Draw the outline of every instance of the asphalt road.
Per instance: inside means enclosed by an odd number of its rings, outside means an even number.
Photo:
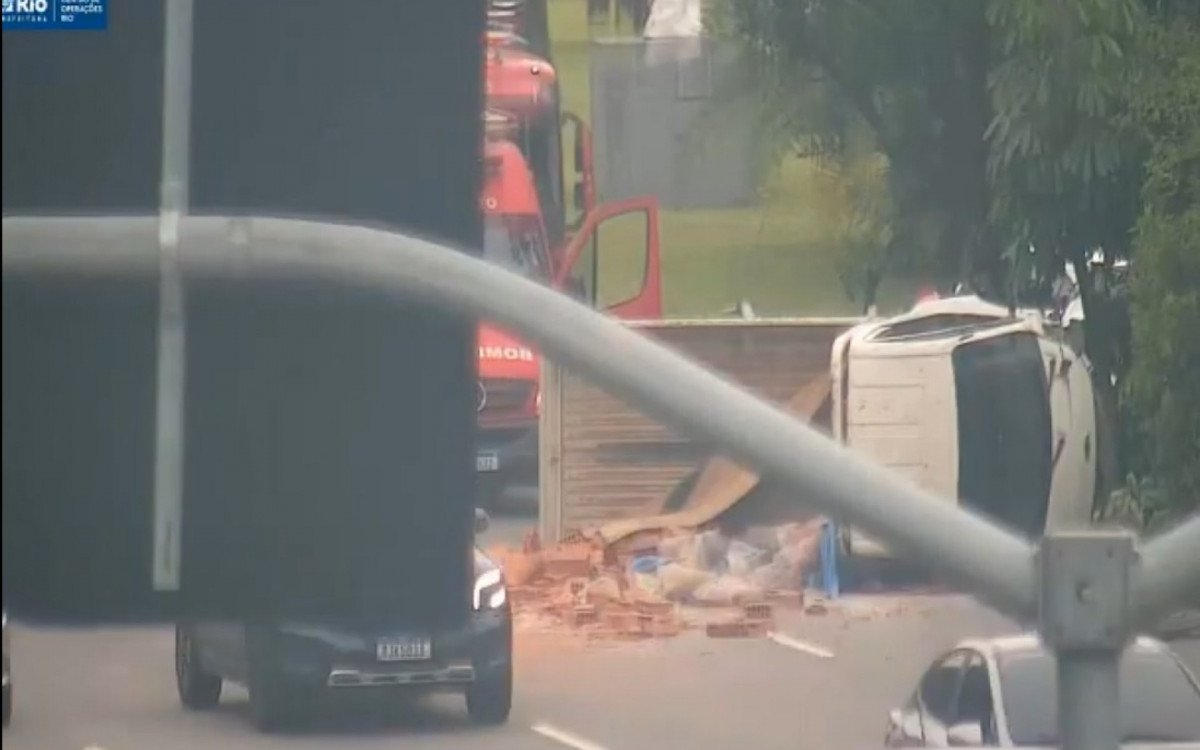
[[[163,626],[92,629],[13,629],[15,717],[3,740],[6,750],[169,750],[288,748],[450,748],[620,750],[675,748],[726,750],[730,747],[835,750],[878,747],[888,709],[903,701],[928,661],[963,636],[1013,632],[1014,626],[962,595],[847,597],[824,616],[787,612],[778,623],[783,639],[715,640],[693,630],[671,640],[632,644],[588,644],[561,633],[523,631],[517,636],[517,688],[513,715],[505,727],[482,729],[470,725],[459,697],[442,696],[414,705],[349,705],[321,714],[293,733],[276,737],[257,734],[248,721],[245,691],[228,688],[217,711],[193,714],[179,707],[172,673],[172,630]],[[485,544],[518,541],[529,521],[499,518]],[[1191,667],[1200,673],[1200,641],[1178,645]]]
[[[230,688],[217,711],[192,714],[179,708],[173,680],[171,630],[161,626],[91,629],[14,629],[15,718],[3,741],[8,750],[197,750],[201,748],[381,748],[385,747],[634,749],[639,748],[847,748],[878,743],[888,708],[901,699],[928,658],[961,635],[1005,628],[1001,620],[961,597],[904,600],[902,610],[887,616],[876,611],[885,600],[874,597],[860,614],[836,611],[821,617],[792,614],[781,621],[780,631],[798,640],[791,646],[767,640],[715,640],[693,631],[673,640],[635,644],[586,644],[562,635],[525,632],[518,639],[516,706],[507,727],[479,730],[468,723],[460,698],[446,695],[415,706],[344,705],[287,736],[259,736],[248,723],[245,692]]]
[[[290,735],[258,735],[248,723],[245,692],[231,687],[215,712],[190,713],[179,708],[173,683],[171,630],[161,626],[94,629],[14,629],[15,719],[3,737],[8,750],[196,750],[212,748],[451,748],[619,750],[674,748],[725,750],[731,747],[832,750],[877,747],[888,709],[902,700],[929,659],[961,636],[1010,631],[1012,626],[962,596],[848,599],[845,608],[822,616],[788,615],[779,630],[793,640],[715,640],[693,631],[673,640],[638,644],[585,644],[565,636],[526,632],[518,638],[516,707],[506,727],[480,730],[469,724],[459,698],[445,695],[416,705],[348,705],[318,716]],[[1200,642],[1181,647],[1193,668],[1200,667]]]

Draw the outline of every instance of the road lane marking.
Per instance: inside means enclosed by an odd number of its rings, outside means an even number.
[[[777,644],[821,658],[833,658],[835,654],[819,646],[802,641],[781,633],[775,632],[768,632],[767,637]]]
[[[544,722],[539,722],[531,726],[532,731],[576,750],[606,750],[603,746],[574,734],[554,727]]]

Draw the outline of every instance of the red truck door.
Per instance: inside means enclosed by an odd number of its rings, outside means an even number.
[[[661,264],[658,229],[659,211],[657,199],[653,197],[639,197],[600,205],[588,213],[581,225],[555,259],[554,287],[583,298],[595,307],[626,319],[656,319],[662,317]]]

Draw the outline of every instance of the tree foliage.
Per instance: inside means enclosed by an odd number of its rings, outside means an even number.
[[[1142,40],[1143,64],[1131,89],[1131,119],[1148,138],[1149,152],[1141,195],[1143,205],[1134,236],[1137,259],[1132,292],[1133,334],[1133,367],[1127,392],[1142,450],[1139,467],[1155,476],[1167,503],[1184,512],[1200,508],[1200,16],[1167,12],[1158,23],[1146,26]]]
[[[873,305],[879,288],[887,274],[892,260],[890,253],[894,228],[898,224],[895,203],[888,188],[889,168],[886,158],[876,152],[854,145],[853,141],[838,152],[837,169],[842,178],[836,185],[836,198],[842,210],[836,217],[836,239],[842,250],[837,266],[842,285],[851,298],[862,305],[865,313]]]
[[[886,178],[891,194],[891,224],[882,248],[855,253],[889,271],[922,271],[948,287],[979,263],[999,280],[990,258],[988,226],[987,144],[982,138],[990,118],[986,81],[989,54],[988,31],[982,2],[928,0],[918,5],[880,0],[731,0],[722,27],[743,38],[759,57],[769,100],[776,104],[776,122],[790,138],[789,142],[836,158],[852,133],[864,128],[887,161]]]
[[[1072,264],[1079,279],[1086,319],[1086,347],[1102,388],[1107,389],[1113,375],[1122,377],[1128,341],[1122,295],[1109,293],[1087,261],[1092,250],[1102,247],[1107,257],[1129,257],[1131,228],[1136,216],[1143,155],[1142,140],[1127,115],[1127,94],[1139,60],[1135,39],[1144,17],[1137,0],[1076,0],[1048,3],[1038,0],[990,0],[987,17],[995,39],[995,63],[988,80],[994,116],[987,132],[993,221],[1009,259],[1030,258],[1024,249],[1033,248],[1034,279],[1043,295],[1067,262]],[[1044,305],[1047,300],[1035,294],[1033,301]]]
[[[1138,5],[1135,0],[1078,0],[1050,3],[1039,0],[991,0],[987,18],[996,38],[997,60],[988,78],[994,116],[986,134],[990,145],[989,172],[993,187],[994,218],[1014,245],[1030,245],[1058,259],[1082,259],[1087,250],[1098,247],[1126,251],[1136,204],[1137,176],[1141,161],[1135,135],[1121,114],[1136,55],[1132,55]]]
[[[1044,293],[1069,262],[1080,284],[1086,316],[1086,349],[1094,367],[1104,415],[1116,413],[1114,381],[1123,382],[1128,421],[1144,449],[1129,466],[1152,474],[1179,503],[1194,508],[1200,491],[1200,3],[1190,0],[927,0],[899,3],[888,0],[725,0],[722,29],[741,37],[760,58],[774,125],[792,149],[803,142],[839,160],[856,202],[876,214],[849,217],[842,272],[848,287],[871,293],[881,274],[909,268],[929,271],[943,286],[964,281],[988,295],[1008,297],[1032,275],[1032,291]],[[1093,267],[1086,259],[1097,248],[1108,258],[1133,258],[1132,313],[1128,295],[1110,285],[1111,269]],[[847,133],[869,132],[872,144],[883,156],[882,170],[861,168],[871,161],[843,156]],[[889,195],[884,201],[870,188],[883,178]]]

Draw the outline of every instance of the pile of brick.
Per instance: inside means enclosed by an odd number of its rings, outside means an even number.
[[[518,614],[532,612],[595,638],[634,639],[675,636],[686,627],[676,604],[632,587],[627,580],[621,560],[600,542],[577,536],[551,548],[541,548],[535,535],[530,535],[519,550],[499,549],[490,551],[490,555],[504,570],[514,611]]]
[[[517,621],[550,622],[592,638],[626,640],[672,637],[698,624],[685,617],[681,602],[673,601],[630,580],[631,561],[648,552],[647,545],[629,544],[607,546],[599,538],[576,535],[553,547],[542,548],[535,534],[529,535],[519,549],[498,548],[488,552],[504,571]],[[750,591],[696,618],[710,637],[761,637],[774,629],[776,607],[804,607],[804,596],[801,590]]]

